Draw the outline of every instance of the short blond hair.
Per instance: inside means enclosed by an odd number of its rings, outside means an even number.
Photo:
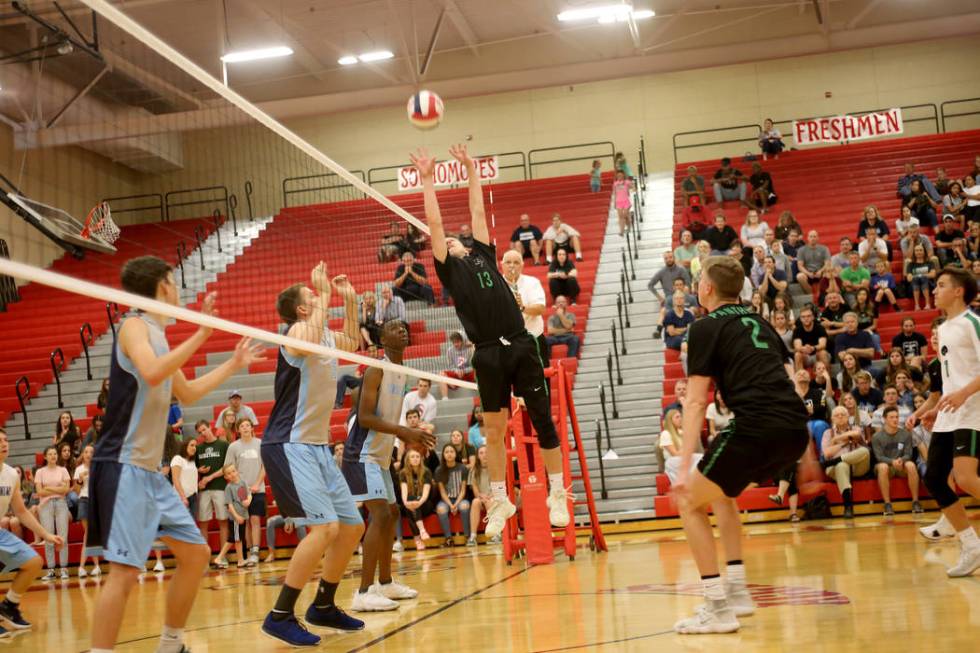
[[[717,296],[721,299],[737,299],[743,289],[745,276],[741,263],[730,256],[711,256],[706,259],[702,265],[703,272],[708,278],[715,290]]]

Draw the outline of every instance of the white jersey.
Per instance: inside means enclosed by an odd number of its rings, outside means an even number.
[[[980,375],[980,319],[968,309],[962,313],[947,320],[938,327],[939,353],[943,383],[943,394],[948,395],[964,388]],[[939,412],[932,432],[950,432],[960,429],[980,429],[980,393],[975,393],[966,400],[960,408],[955,411]]]
[[[15,488],[19,488],[20,482],[20,478],[16,470],[4,462],[0,468],[0,517],[4,516],[8,513],[9,507]]]

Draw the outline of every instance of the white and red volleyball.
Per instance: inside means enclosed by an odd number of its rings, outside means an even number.
[[[417,128],[423,130],[433,129],[441,122],[444,112],[443,100],[435,93],[427,90],[420,90],[409,98],[407,106],[408,120]]]

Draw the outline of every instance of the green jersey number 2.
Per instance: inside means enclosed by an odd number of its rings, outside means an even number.
[[[752,329],[751,330],[751,339],[755,347],[761,349],[768,349],[769,345],[766,343],[759,340],[760,323],[755,319],[747,316],[740,319],[741,323]]]
[[[494,284],[493,285],[493,280],[489,271],[482,271],[476,273],[481,289],[492,288]]]

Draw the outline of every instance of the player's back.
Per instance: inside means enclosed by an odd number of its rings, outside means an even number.
[[[290,442],[298,442],[310,444],[328,444],[330,436],[330,423],[336,380],[334,372],[335,361],[314,355],[294,356],[279,346],[274,387],[274,404],[262,440],[263,444],[276,444]]]
[[[778,427],[787,423],[800,422],[807,416],[802,401],[797,394],[784,366],[790,355],[783,341],[771,326],[759,315],[742,306],[731,304],[719,307],[691,325],[688,342],[688,371],[690,375],[708,376],[713,378],[725,401],[737,419],[751,418],[753,425]]]
[[[110,388],[102,432],[97,442],[93,460],[128,463],[153,471],[159,468],[163,454],[167,421],[171,401],[172,381],[169,377],[154,387],[141,377],[133,362],[122,351],[117,337],[113,345],[109,376]],[[155,355],[161,357],[169,352],[169,346],[162,326],[149,316],[140,313],[126,319],[120,327],[120,333],[129,320],[140,320],[147,326],[149,343]]]

